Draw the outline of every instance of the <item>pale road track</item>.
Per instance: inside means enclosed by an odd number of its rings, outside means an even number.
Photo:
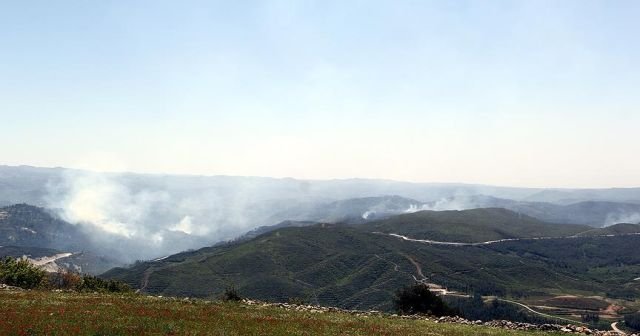
[[[538,315],[546,317],[557,320],[561,320],[569,322],[576,324],[580,324],[584,325],[584,323],[577,321],[560,317],[555,316],[539,312],[524,304],[514,301],[505,299],[497,298],[496,297],[497,300],[510,303],[515,304],[524,308],[529,311]]]
[[[62,253],[51,256],[33,259],[29,259],[32,264],[36,266],[42,266],[51,263],[55,262],[56,260],[68,257],[72,255],[72,253]]]
[[[611,326],[612,330],[620,335],[626,335],[628,334],[618,328],[617,326],[618,322],[615,322],[611,324]]]
[[[434,245],[457,246],[483,246],[501,243],[503,242],[524,241],[550,240],[557,239],[568,239],[591,238],[613,237],[626,236],[640,236],[640,233],[602,235],[588,236],[575,236],[547,237],[516,238],[511,238],[487,241],[483,242],[453,242],[418,239],[409,238],[409,237],[393,233],[387,233],[387,235],[402,239],[406,241],[416,242]],[[372,232],[375,234],[386,234],[379,232]]]
[[[640,233],[616,234],[588,236],[580,236],[576,235],[572,236],[556,237],[544,237],[522,238],[513,238],[471,243],[461,242],[452,242],[417,239],[409,238],[409,237],[393,233],[386,234],[406,241],[422,243],[433,245],[456,246],[483,246],[501,243],[503,242],[522,241],[550,240],[553,239],[568,239],[589,238],[627,236],[635,236],[640,235]],[[518,302],[505,299],[495,298],[498,300],[518,305],[535,314],[553,319],[566,321],[577,324],[585,324],[581,322],[539,312],[526,305]],[[623,331],[617,327],[618,322],[616,322],[611,324],[612,331],[620,335],[628,335]],[[385,234],[381,232],[372,232],[375,234]],[[452,294],[455,296],[461,296],[463,295]],[[636,278],[635,280],[640,280],[640,278]]]

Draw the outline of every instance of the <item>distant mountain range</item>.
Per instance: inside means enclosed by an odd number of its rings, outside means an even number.
[[[227,195],[236,195],[251,191],[251,200],[296,199],[315,199],[335,200],[390,195],[396,195],[425,202],[435,201],[450,197],[484,195],[499,198],[530,202],[546,202],[558,204],[568,204],[586,201],[604,201],[640,204],[640,188],[567,189],[557,188],[524,188],[452,183],[417,183],[370,179],[311,180],[301,180],[289,178],[245,177],[233,176],[209,176],[121,173],[101,173],[65,168],[45,168],[26,166],[0,166],[0,200],[6,204],[26,203],[43,206],[49,203],[47,189],[53,189],[64,186],[66,180],[74,177],[97,174],[112,179],[134,191],[141,190],[165,190],[180,196],[197,191],[205,190],[223,192]],[[200,196],[212,196],[208,193]]]

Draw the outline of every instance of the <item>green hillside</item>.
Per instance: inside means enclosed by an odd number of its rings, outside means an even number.
[[[640,234],[640,224],[616,224],[604,228],[594,229],[584,232],[579,234],[579,236],[589,236],[610,235],[633,234]]]
[[[573,235],[593,229],[585,225],[560,225],[546,223],[531,217],[500,208],[484,208],[460,211],[424,211],[396,216],[390,218],[361,225],[360,229],[371,232],[395,233],[408,236],[415,239],[425,239],[441,241],[468,242],[479,242],[510,238],[535,237],[557,237]]]
[[[234,285],[247,297],[272,301],[286,301],[291,298],[298,298],[310,303],[356,309],[391,309],[391,299],[395,290],[425,276],[432,282],[460,292],[476,292],[506,296],[517,296],[534,293],[541,294],[560,293],[599,294],[619,297],[640,296],[640,289],[634,283],[632,274],[640,274],[640,257],[629,253],[640,241],[640,236],[603,237],[517,241],[484,246],[440,246],[406,241],[387,235],[367,232],[357,227],[324,224],[307,227],[280,229],[247,241],[178,254],[159,261],[140,263],[128,269],[118,268],[107,272],[104,276],[123,280],[145,292],[157,294],[194,297],[214,297],[229,286]]]

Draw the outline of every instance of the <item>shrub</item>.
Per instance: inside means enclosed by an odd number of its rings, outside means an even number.
[[[586,313],[581,314],[581,318],[582,322],[593,324],[597,324],[600,320],[600,317],[598,313],[588,312],[584,312]]]
[[[131,292],[130,286],[123,282],[115,280],[106,280],[98,277],[87,275],[83,275],[81,283],[75,287],[79,291],[109,292],[120,293],[124,293]]]
[[[289,299],[288,297],[287,303],[294,305],[305,305],[306,303],[304,299],[297,297],[290,297]]]
[[[625,315],[625,320],[624,318],[625,325],[629,327],[630,328],[640,331],[640,312],[636,312],[636,313]]]
[[[415,314],[426,314],[438,316],[449,315],[453,315],[454,313],[443,301],[440,297],[431,292],[427,286],[422,284],[416,284],[397,291],[394,300],[395,309],[401,314],[406,314],[410,315]]]
[[[47,273],[25,259],[17,259],[9,257],[0,260],[0,282],[7,284],[7,285],[19,287],[26,289],[31,289],[39,287],[45,284]]]
[[[231,286],[226,288],[221,297],[222,301],[241,301],[242,299],[238,291],[234,286]]]
[[[73,290],[77,289],[82,283],[82,277],[78,274],[69,270],[59,269],[58,273],[53,273],[49,275],[49,283],[50,287],[58,289],[62,289]]]

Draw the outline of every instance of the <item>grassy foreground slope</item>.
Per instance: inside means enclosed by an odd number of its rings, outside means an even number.
[[[238,303],[208,302],[196,300],[175,300],[133,295],[127,296],[36,291],[0,291],[0,335],[7,335],[368,335],[514,335],[555,335],[550,333],[514,331],[478,326],[443,324],[422,320],[408,320],[379,316],[366,317],[337,312],[321,313],[289,310],[271,307],[251,306]]]

